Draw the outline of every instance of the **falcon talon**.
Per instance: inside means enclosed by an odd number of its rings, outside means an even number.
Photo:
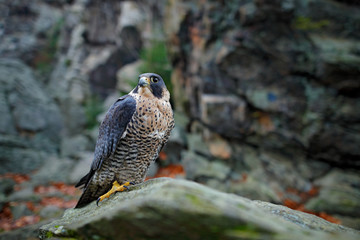
[[[75,187],[84,187],[84,190],[75,208],[80,208],[95,200],[97,205],[106,198],[119,191],[129,190],[128,186],[137,184],[143,182],[147,173],[149,165],[155,161],[160,151],[167,142],[171,132],[174,127],[174,116],[170,101],[170,94],[161,76],[154,73],[144,73],[139,76],[139,80],[137,85],[132,91],[118,99],[108,110],[100,126],[94,154],[94,158],[89,171],[79,182]],[[127,182],[123,183],[123,179],[130,179],[134,182]],[[122,186],[117,182],[111,182],[115,179],[119,179]],[[111,190],[104,194],[104,189],[109,189]]]

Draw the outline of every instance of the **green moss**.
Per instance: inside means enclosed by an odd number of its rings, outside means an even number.
[[[88,129],[92,129],[94,127],[98,125],[97,118],[98,115],[103,112],[103,107],[102,103],[98,97],[94,96],[92,96],[86,100],[84,108],[87,122],[86,120],[86,126]]]
[[[159,74],[163,79],[171,95],[172,91],[171,74],[172,70],[168,57],[168,53],[166,45],[164,41],[154,40],[151,43],[150,47],[146,48],[141,51],[140,56],[144,63],[139,67],[140,73],[151,72]]]
[[[192,204],[196,205],[200,205],[204,203],[195,195],[191,194],[187,194],[184,196],[190,200]]]
[[[316,30],[321,29],[329,25],[330,23],[330,21],[325,19],[318,21],[313,21],[311,18],[303,16],[297,16],[299,17],[295,18],[294,24],[293,24],[296,29],[303,30]]]
[[[237,238],[244,239],[262,239],[261,235],[266,234],[264,235],[272,234],[270,233],[265,231],[254,226],[255,225],[247,224],[243,224],[245,225],[240,225],[230,230],[228,230],[226,231],[226,235]]]
[[[47,231],[46,234],[46,238],[52,238],[54,235],[51,231]]]
[[[65,64],[66,67],[70,67],[72,63],[72,60],[70,59],[66,59],[64,64]]]

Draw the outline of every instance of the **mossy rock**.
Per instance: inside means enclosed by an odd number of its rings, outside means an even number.
[[[285,207],[258,201],[254,201],[231,194],[227,194],[190,181],[165,178],[158,178],[130,188],[130,191],[119,193],[100,203],[98,208],[94,202],[83,208],[67,210],[62,218],[40,228],[40,235],[41,239],[54,238],[101,239],[356,239],[360,236],[357,231],[327,222],[315,216],[295,211]]]

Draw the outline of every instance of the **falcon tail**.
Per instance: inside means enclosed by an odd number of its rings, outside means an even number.
[[[93,201],[97,199],[96,195],[97,196],[98,195],[92,186],[90,181],[93,175],[94,175],[94,171],[90,170],[90,172],[86,175],[80,179],[80,181],[74,186],[81,189],[85,189],[84,190],[75,208],[79,208],[83,207]]]
[[[76,208],[80,208],[85,206],[91,202],[97,199],[97,197],[94,197],[93,192],[89,189],[85,189],[78,202],[76,206],[74,207]]]

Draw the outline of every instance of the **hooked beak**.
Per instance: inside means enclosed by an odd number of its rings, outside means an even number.
[[[146,87],[150,85],[150,79],[147,77],[141,77],[139,81],[139,85],[142,87]]]

